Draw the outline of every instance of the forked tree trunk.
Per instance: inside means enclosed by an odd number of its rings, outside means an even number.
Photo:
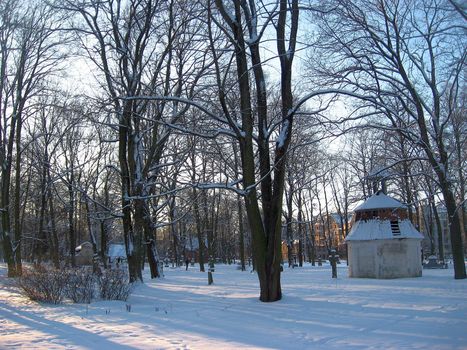
[[[247,196],[246,201],[246,208],[249,219],[252,238],[254,266],[257,273],[260,285],[260,300],[264,302],[271,302],[279,300],[282,298],[280,271],[281,265],[280,216],[279,219],[279,230],[275,232],[264,232],[264,229],[256,200],[256,192]],[[254,202],[248,199],[254,197]]]
[[[129,282],[134,282],[142,279],[141,264],[141,260],[136,246],[135,235],[132,219],[131,208],[131,201],[129,197],[131,193],[129,164],[128,163],[127,154],[131,154],[128,150],[128,145],[131,126],[130,122],[131,106],[126,103],[122,116],[120,117],[119,136],[119,159],[121,179],[121,204],[123,217],[122,217],[124,241],[127,258],[129,277]]]
[[[277,142],[272,167],[270,160],[270,142],[267,130],[268,124],[266,87],[259,50],[256,18],[257,14],[254,2],[238,2],[229,3],[229,9],[222,0],[215,0],[216,5],[229,29],[235,51],[236,70],[240,97],[241,132],[238,131],[238,125],[235,121],[231,126],[236,132],[240,146],[241,164],[245,194],[245,205],[251,232],[254,263],[260,283],[260,300],[264,302],[273,302],[281,299],[282,295],[280,279],[281,257],[281,228],[282,206],[284,187],[286,154],[290,141],[293,120],[292,105],[291,75],[298,23],[298,2],[281,0],[276,28],[278,54],[281,64],[281,87],[282,109],[280,135]],[[247,47],[250,52],[251,64],[256,86],[256,115],[252,110],[252,102],[253,90],[250,85],[249,68],[247,54]],[[257,195],[256,164],[259,164],[259,172],[261,180],[258,186],[261,194],[261,200]],[[244,23],[250,35],[247,42],[244,36]],[[253,131],[258,124],[258,132],[256,138]],[[286,24],[288,27],[288,38],[286,38]],[[288,15],[291,19],[286,23]],[[288,41],[289,47],[285,48]]]

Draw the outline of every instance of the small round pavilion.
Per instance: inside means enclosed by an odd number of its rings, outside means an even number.
[[[422,275],[421,247],[423,236],[416,229],[408,218],[407,207],[398,201],[386,195],[382,191],[378,191],[354,210],[354,223],[350,232],[346,239],[348,247],[349,271],[349,277],[386,279],[408,277],[418,277]]]

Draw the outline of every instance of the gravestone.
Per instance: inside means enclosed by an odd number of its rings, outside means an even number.
[[[439,262],[437,257],[433,255],[432,255],[427,258],[428,261],[427,262],[423,264],[423,268],[428,269],[447,269],[448,267],[447,263],[445,263],[440,261]]]

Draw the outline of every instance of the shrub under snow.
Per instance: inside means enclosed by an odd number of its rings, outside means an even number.
[[[18,286],[20,287],[24,294],[32,300],[56,304],[60,303],[63,299],[68,282],[68,273],[55,269],[39,266],[37,266],[32,269],[24,271],[22,276],[17,281]]]
[[[101,298],[105,300],[119,300],[126,301],[131,293],[134,286],[128,282],[128,277],[126,273],[119,269],[111,269],[105,270],[98,276],[93,273],[92,269],[86,267],[64,270],[58,270],[50,267],[40,266],[35,266],[34,268],[25,270],[20,278],[18,278],[17,283],[23,294],[35,301],[57,304],[61,302],[65,297],[70,299],[76,303],[90,303],[96,295],[97,289]]]
[[[131,293],[133,288],[132,284],[128,282],[128,278],[127,274],[123,271],[119,269],[109,269],[103,271],[102,275],[100,276],[98,280],[100,295],[101,298],[105,300],[121,300],[126,301]]]
[[[68,284],[66,290],[66,296],[76,303],[90,303],[95,295],[96,277],[93,273],[92,269],[84,267],[75,269],[68,271],[69,277]]]

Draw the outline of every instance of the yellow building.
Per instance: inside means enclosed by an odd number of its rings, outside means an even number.
[[[315,258],[327,259],[329,254],[329,250],[333,248],[337,250],[338,254],[342,257],[346,257],[346,246],[344,242],[346,232],[349,232],[351,227],[351,223],[349,219],[341,221],[340,215],[333,213],[328,216],[319,216],[315,217],[313,227],[310,225],[305,228],[307,238],[302,241],[303,253],[307,258],[311,251],[310,245],[314,245],[314,250]],[[292,258],[299,257],[299,240],[295,239],[290,245]],[[287,263],[289,247],[286,240],[282,240],[282,261]]]
[[[316,217],[314,226],[315,234],[315,249],[317,257],[325,259],[327,258],[329,249],[333,248],[337,250],[340,256],[344,256],[346,250],[344,241],[346,232],[350,232],[351,225],[349,217],[347,220],[336,213],[332,213],[326,217],[325,215]]]

